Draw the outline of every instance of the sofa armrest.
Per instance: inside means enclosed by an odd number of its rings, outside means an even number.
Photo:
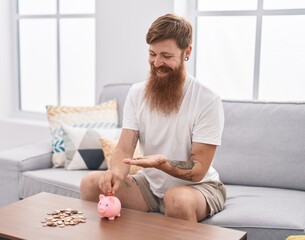
[[[52,168],[51,153],[51,140],[49,139],[9,149],[8,150],[0,151],[0,207],[15,201],[19,201],[18,185],[20,174],[25,171],[48,168]]]

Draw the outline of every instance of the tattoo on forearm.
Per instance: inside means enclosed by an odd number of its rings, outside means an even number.
[[[171,166],[176,167],[180,169],[189,170],[193,169],[193,168],[195,165],[194,161],[190,160],[186,161],[168,160],[168,162]]]
[[[171,166],[176,167],[182,170],[187,170],[181,174],[179,174],[179,177],[185,180],[193,181],[192,180],[194,175],[193,175],[192,171],[193,167],[194,169],[195,163],[193,160],[183,161],[172,160],[168,160],[168,162]]]

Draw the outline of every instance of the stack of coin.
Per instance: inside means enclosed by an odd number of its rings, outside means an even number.
[[[65,209],[55,210],[53,212],[47,213],[48,216],[43,220],[41,222],[44,227],[48,226],[53,227],[60,226],[58,227],[72,226],[76,225],[80,223],[85,223],[87,219],[83,216],[83,212],[81,212],[77,210],[73,210],[69,208]]]

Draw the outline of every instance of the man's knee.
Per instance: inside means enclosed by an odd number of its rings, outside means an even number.
[[[193,218],[195,211],[196,202],[195,200],[187,189],[179,188],[174,188],[167,191],[164,196],[164,205],[165,215],[172,217],[176,217],[186,219]]]
[[[80,190],[81,192],[89,187],[93,184],[93,176],[92,178],[91,173],[88,174],[82,177],[80,184]]]
[[[91,200],[92,202],[93,198],[92,200],[93,194],[95,198],[96,197],[95,195],[97,194],[95,189],[96,189],[96,178],[92,171],[86,175],[82,177],[80,184],[80,195],[81,199],[86,200]]]

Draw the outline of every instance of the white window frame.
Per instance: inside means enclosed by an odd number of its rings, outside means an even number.
[[[18,0],[14,0],[12,3],[12,15],[13,17],[12,30],[13,48],[12,46],[13,58],[13,80],[14,78],[13,89],[15,90],[14,95],[17,94],[14,98],[12,114],[16,117],[22,119],[46,120],[46,113],[38,113],[21,110],[21,93],[20,62],[19,39],[19,19],[40,19],[49,18],[56,19],[57,29],[57,37],[56,41],[57,47],[57,80],[58,84],[57,93],[57,101],[59,106],[61,104],[60,87],[61,76],[60,75],[60,19],[68,18],[93,18],[96,23],[97,16],[96,11],[97,7],[95,3],[95,13],[89,14],[59,14],[59,1],[61,0],[56,0],[56,5],[57,5],[55,14],[45,14],[41,15],[37,14],[29,15],[20,15],[18,12]],[[97,98],[93,95],[94,99]],[[96,75],[95,77],[95,83],[96,81]]]
[[[195,77],[196,73],[196,38],[197,22],[197,18],[201,16],[255,16],[256,18],[255,48],[254,61],[253,87],[252,98],[254,100],[258,100],[259,92],[259,86],[260,64],[262,27],[262,20],[263,16],[269,16],[292,15],[305,15],[305,9],[287,9],[281,10],[282,9],[268,10],[263,9],[263,0],[258,0],[257,10],[247,10],[225,11],[198,11],[197,8],[198,0],[188,0],[187,5],[186,14],[188,18],[192,22],[193,26],[193,56],[190,60],[189,64],[188,69]]]

